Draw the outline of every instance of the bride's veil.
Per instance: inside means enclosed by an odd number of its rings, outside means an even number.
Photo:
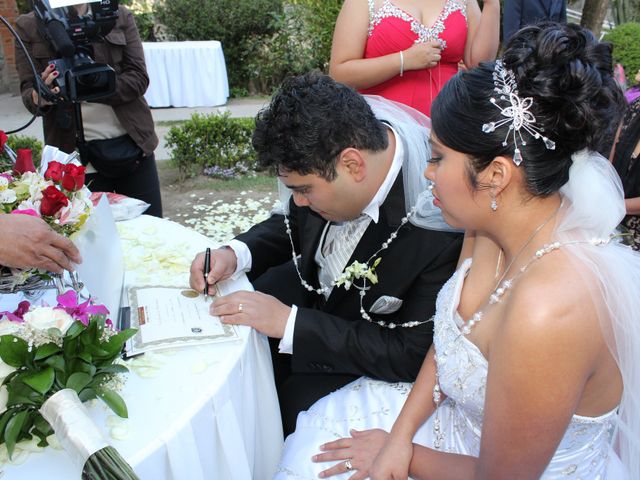
[[[623,378],[624,388],[619,410],[619,421],[614,436],[613,446],[632,478],[640,473],[640,255],[621,243],[619,237],[603,245],[602,241],[610,237],[625,214],[624,196],[620,180],[612,165],[598,153],[583,150],[574,154],[568,182],[561,189],[564,202],[554,234],[554,240],[570,245],[565,250],[569,252],[577,272],[586,273],[598,312],[601,327],[608,346],[615,358]]]

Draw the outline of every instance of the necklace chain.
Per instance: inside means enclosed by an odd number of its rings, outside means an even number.
[[[320,287],[317,288],[310,284],[303,278],[298,265],[298,255],[295,249],[289,219],[285,213],[284,218],[286,232],[289,238],[292,250],[292,257],[294,265],[302,286],[307,290],[321,295],[329,292],[332,288],[336,286],[344,270],[328,285],[323,285],[320,281]],[[397,324],[392,322],[388,323],[381,320],[377,321],[371,318],[364,308],[363,304],[363,300],[368,289],[366,277],[362,277],[362,285],[357,285],[354,281],[352,284],[359,292],[360,311],[361,317],[371,323],[374,323],[382,327],[391,329],[400,328],[411,328],[431,321],[431,319],[423,321],[413,321]],[[396,238],[399,231],[409,220],[411,216],[415,214],[418,207],[414,206],[409,211],[406,216],[402,218],[399,226],[391,234],[387,240],[383,242],[379,249],[374,252],[364,264],[368,267],[378,254],[387,249]]]
[[[506,266],[503,272],[498,279],[493,289],[496,290],[507,274],[515,262],[523,252],[528,245],[532,242],[535,237],[549,222],[558,212],[562,208],[564,201],[562,200],[560,204],[542,223],[537,226],[510,261]],[[499,267],[499,260],[496,269],[496,271]],[[499,251],[502,253],[502,250]]]
[[[612,237],[606,238],[595,238],[588,241],[584,241],[554,242],[544,245],[539,249],[535,253],[527,263],[522,266],[514,276],[507,280],[502,281],[501,285],[497,286],[489,297],[489,299],[486,305],[492,305],[498,303],[506,292],[512,287],[514,282],[527,271],[532,264],[546,255],[565,246],[589,243],[596,246],[601,245],[606,245],[611,241]],[[484,313],[482,310],[478,310],[468,321],[466,321],[461,329],[461,333],[465,335],[469,334],[474,326],[482,320]]]

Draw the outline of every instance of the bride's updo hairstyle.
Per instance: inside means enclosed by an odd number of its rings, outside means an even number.
[[[590,31],[579,26],[546,22],[537,25],[523,28],[513,36],[506,46],[502,60],[504,67],[514,73],[520,101],[530,96],[532,101],[528,111],[535,117],[534,127],[556,145],[554,149],[548,149],[541,137],[537,139],[523,128],[515,133],[516,143],[508,122],[485,134],[483,125],[504,120],[503,110],[511,105],[509,100],[501,100],[494,83],[495,62],[485,63],[476,68],[457,74],[445,85],[432,106],[432,128],[439,141],[448,147],[468,155],[471,160],[470,182],[474,188],[486,187],[477,183],[476,175],[490,164],[495,156],[513,157],[516,146],[520,149],[527,190],[535,196],[547,196],[559,190],[568,180],[572,154],[585,148],[606,154],[625,106],[623,95],[613,77],[611,45],[597,40]],[[491,98],[496,98],[496,104],[491,103]]]

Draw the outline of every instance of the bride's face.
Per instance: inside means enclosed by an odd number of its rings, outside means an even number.
[[[443,145],[432,132],[430,140],[432,152],[432,156],[428,161],[428,165],[424,174],[426,178],[434,183],[433,193],[434,197],[434,205],[441,209],[444,219],[452,227],[468,229],[478,229],[482,218],[489,210],[491,199],[485,190],[474,190],[470,183],[469,176],[469,160],[466,155]]]

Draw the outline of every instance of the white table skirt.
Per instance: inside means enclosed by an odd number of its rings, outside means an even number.
[[[130,372],[122,394],[128,406],[129,420],[120,420],[100,400],[87,403],[94,422],[131,465],[142,480],[268,479],[272,477],[281,453],[283,439],[268,343],[265,337],[246,327],[240,327],[239,332],[242,339],[236,342],[180,348],[167,352],[150,353],[129,362]],[[30,454],[22,465],[0,465],[2,480],[19,480],[45,478],[49,480],[68,480],[81,477],[66,452],[49,447],[39,452]],[[123,223],[126,236],[151,236],[165,248],[190,248],[183,253],[191,257],[211,244],[205,237],[172,222],[147,216]],[[158,369],[154,377],[140,376],[136,361],[153,363]],[[244,275],[236,286],[240,289],[253,289]],[[126,283],[135,282],[136,272],[126,271]],[[186,271],[180,282],[189,280]],[[153,275],[153,264],[147,264]]]
[[[150,81],[145,97],[150,107],[186,107],[213,106],[225,104],[229,95],[228,79],[222,47],[220,41],[187,41],[183,42],[143,42],[146,65]]]

